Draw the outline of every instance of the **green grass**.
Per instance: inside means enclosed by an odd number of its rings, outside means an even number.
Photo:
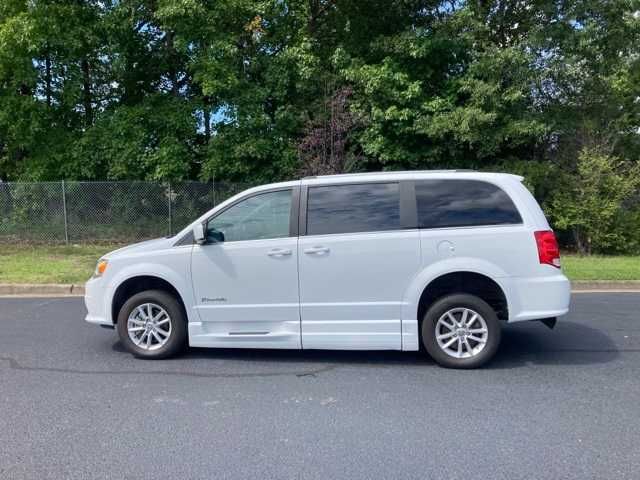
[[[561,258],[564,273],[572,280],[640,280],[640,256],[584,256],[564,254]]]
[[[100,256],[118,247],[118,245],[32,246],[0,245],[0,283],[69,283],[80,284],[85,282],[91,275]],[[571,280],[640,280],[640,256],[593,256],[587,257],[568,254],[563,254],[562,261],[564,272]]]
[[[100,256],[116,248],[116,245],[86,245],[52,246],[32,245],[34,246],[0,245],[0,283],[44,283],[81,284],[88,280],[93,273],[96,263]]]

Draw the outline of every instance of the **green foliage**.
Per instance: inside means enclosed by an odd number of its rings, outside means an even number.
[[[527,0],[512,2],[345,0],[83,0],[68,2],[48,0],[5,0],[0,3],[0,180],[119,179],[179,180],[201,178],[253,183],[291,178],[310,171],[455,168],[520,172],[570,247],[599,251],[640,245],[640,231],[630,226],[640,209],[637,192],[610,197],[608,183],[594,177],[605,174],[631,182],[640,154],[640,5],[630,0]],[[581,218],[597,202],[605,206],[600,213]]]
[[[156,95],[148,97],[137,105],[125,106],[106,112],[82,138],[67,165],[70,167],[65,176],[72,178],[78,178],[73,172],[82,172],[84,177],[119,179],[127,179],[170,180],[188,178],[191,174],[191,161],[194,157],[197,125],[189,104],[182,99],[169,96]],[[92,167],[97,169],[93,171],[85,170]]]
[[[594,247],[600,251],[615,248],[626,243],[626,239],[622,229],[613,227],[623,214],[623,205],[640,185],[640,172],[637,164],[631,167],[618,159],[594,150],[584,149],[579,155],[576,171],[565,175],[551,203],[550,212],[556,226],[562,229],[571,229],[574,233],[576,245],[581,253],[591,253]]]

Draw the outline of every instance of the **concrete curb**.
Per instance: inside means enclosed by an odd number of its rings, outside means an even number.
[[[84,295],[84,286],[72,284],[0,284],[0,296],[80,296]]]
[[[47,296],[84,296],[84,286],[72,284],[0,284],[0,296],[24,296],[28,297]],[[572,287],[572,292],[579,293],[612,292],[640,292],[640,280],[624,281],[605,281],[574,281],[571,283]]]
[[[610,291],[625,291],[636,292],[640,291],[640,280],[615,281],[603,280],[595,280],[591,281],[571,281],[572,292],[576,292],[601,291],[605,292]]]

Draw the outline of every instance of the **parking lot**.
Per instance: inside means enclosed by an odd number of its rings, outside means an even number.
[[[482,370],[460,371],[441,369],[422,354],[395,352],[192,350],[184,357],[163,361],[137,361],[122,350],[114,332],[85,324],[82,298],[0,298],[0,479],[47,478],[216,478],[362,478],[535,479],[638,478],[640,471],[640,293],[583,293],[572,296],[572,312],[552,331],[537,322],[505,327],[502,346],[495,361]]]

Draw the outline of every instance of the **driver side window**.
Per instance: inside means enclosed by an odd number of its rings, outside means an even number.
[[[230,242],[289,237],[292,194],[292,189],[254,195],[234,205],[210,220],[207,225],[207,238],[212,240]]]

